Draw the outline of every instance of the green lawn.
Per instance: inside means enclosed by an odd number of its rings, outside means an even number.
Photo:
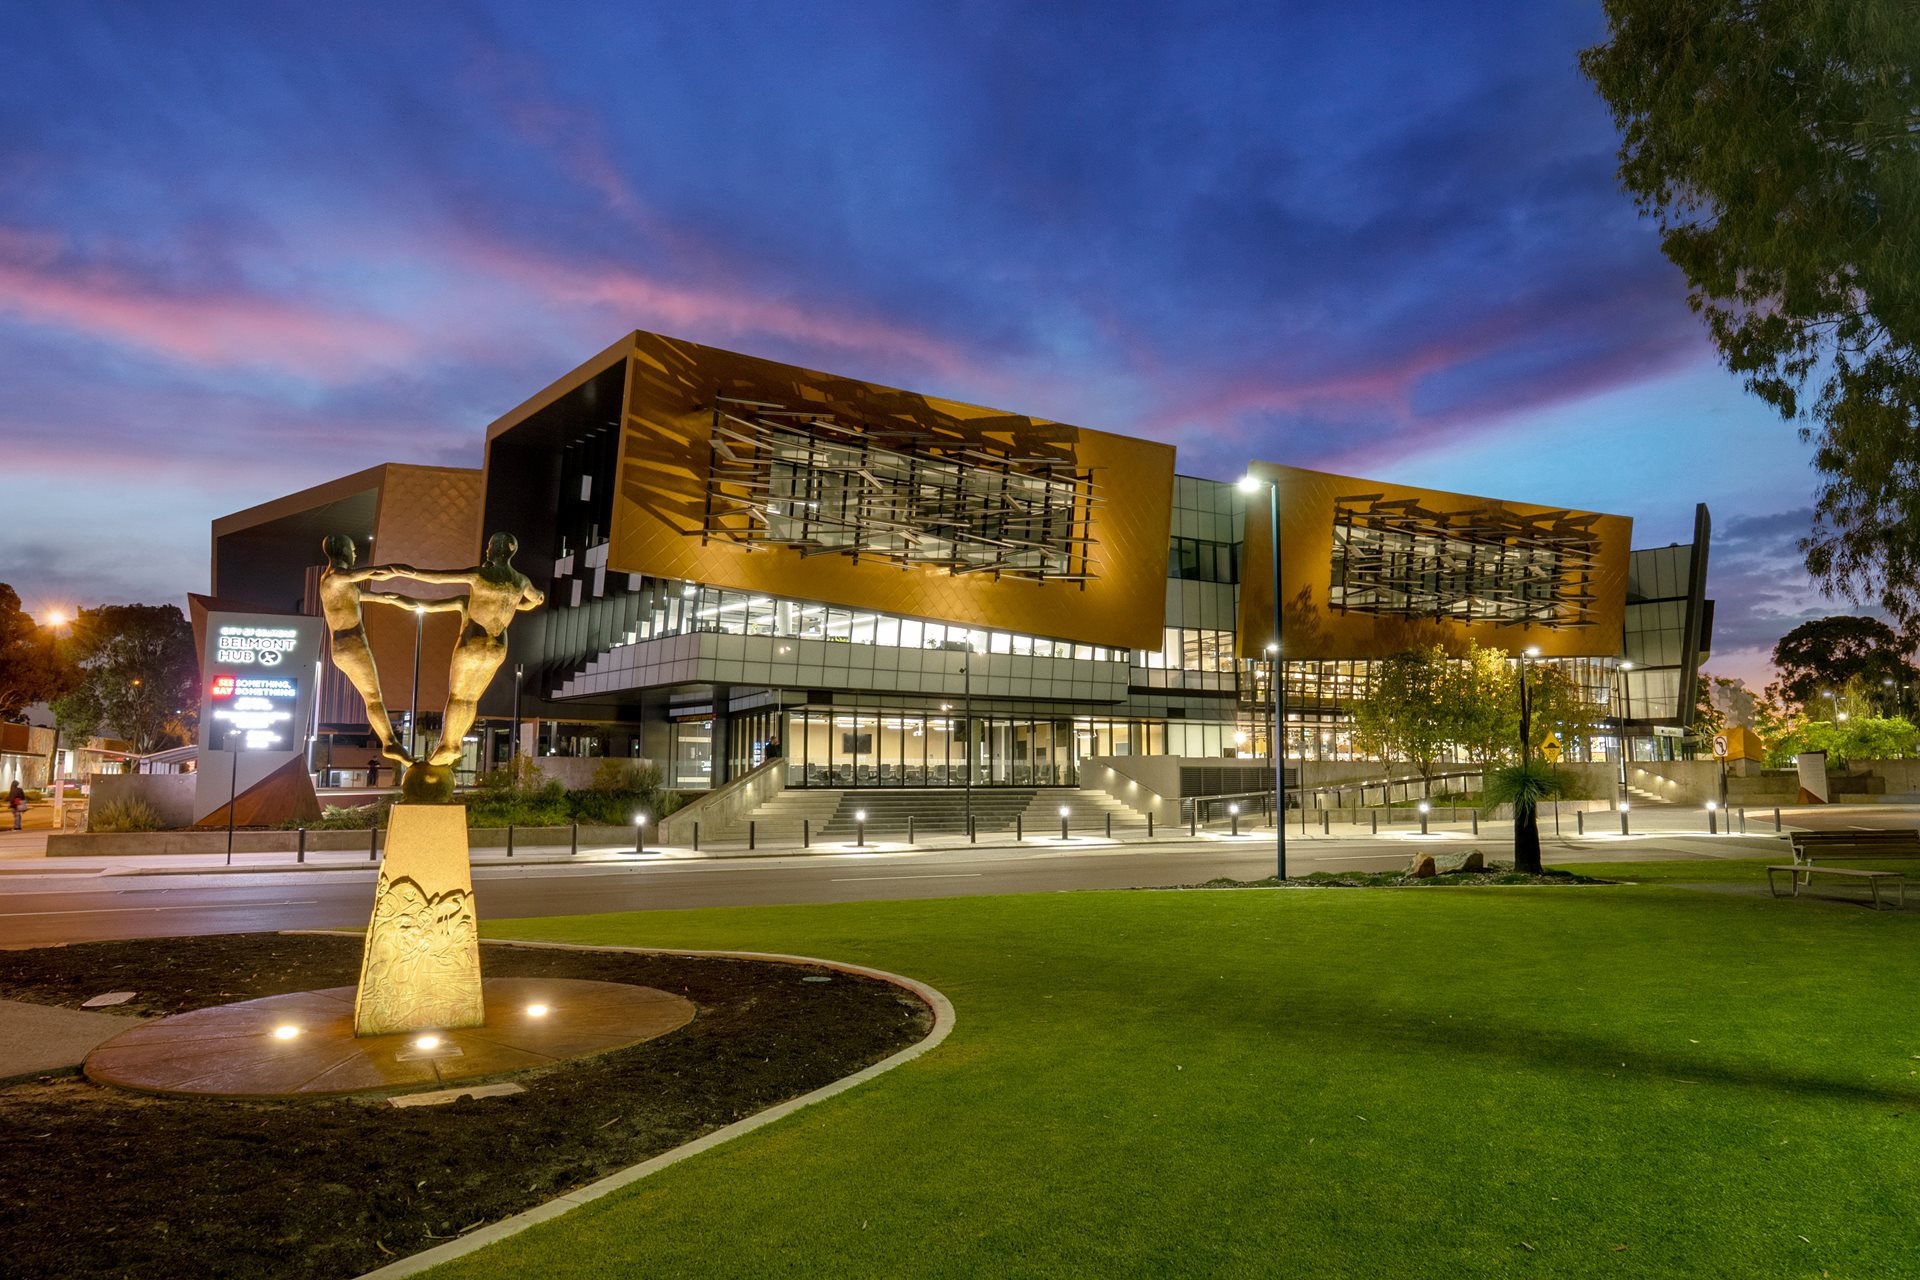
[[[791,951],[878,965],[932,982],[958,1006],[958,1029],[941,1048],[885,1077],[442,1270],[435,1277],[1196,1275],[1375,1277],[1512,1275],[1887,1277],[1920,1274],[1920,920],[1830,903],[1773,901],[1652,886],[1526,889],[1121,892],[641,914],[495,924],[490,933],[568,941]]]

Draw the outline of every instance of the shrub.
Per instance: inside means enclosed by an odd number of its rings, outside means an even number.
[[[88,829],[93,832],[151,832],[165,829],[165,825],[158,812],[149,804],[139,799],[128,799],[108,803],[89,811]]]

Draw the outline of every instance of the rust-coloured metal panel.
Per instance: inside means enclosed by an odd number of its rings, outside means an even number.
[[[645,333],[632,335],[609,559],[611,569],[1115,647],[1157,649],[1161,646],[1174,459],[1170,446],[912,393]],[[1080,580],[1044,580],[948,569],[776,545],[750,547],[715,533],[712,497],[714,408],[723,401],[766,405],[770,413],[816,414],[881,438],[917,437],[978,447],[981,453],[1065,461],[1091,477],[1097,500],[1084,507],[1074,530],[1087,568]]]
[[[1279,486],[1285,657],[1290,660],[1376,658],[1433,642],[1461,652],[1469,641],[1516,654],[1535,646],[1545,657],[1606,656],[1620,652],[1631,527],[1630,518],[1412,487],[1257,462],[1250,474]],[[1268,495],[1264,485],[1247,500],[1237,647],[1242,658],[1259,658],[1273,637],[1273,589]],[[1411,555],[1379,554],[1364,563],[1352,550],[1355,529],[1386,529]],[[1556,571],[1538,574],[1524,592],[1502,593],[1544,562],[1550,552]],[[1477,592],[1464,582],[1468,563],[1495,580],[1491,590]],[[1403,609],[1384,607],[1379,599],[1398,591],[1422,603]],[[1518,619],[1487,616],[1502,607],[1529,615]],[[1337,583],[1336,558],[1346,573]]]

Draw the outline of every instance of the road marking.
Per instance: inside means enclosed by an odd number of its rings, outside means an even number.
[[[318,905],[320,900],[291,900],[278,902],[255,902],[136,906],[27,912],[0,912],[0,918],[14,918],[79,914],[106,914],[169,911],[203,911],[299,905]]]
[[[860,881],[889,880],[915,880],[945,878],[979,878],[982,873],[940,873],[936,874],[914,875],[873,876],[835,878],[829,882],[842,883]]]

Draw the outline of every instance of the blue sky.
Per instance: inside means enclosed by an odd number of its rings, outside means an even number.
[[[1717,366],[1681,281],[1615,182],[1612,126],[1574,61],[1602,32],[1597,3],[1021,3],[168,5],[17,1],[0,12],[0,420],[9,501],[0,528],[0,573],[32,607],[205,590],[210,518],[383,459],[476,464],[483,424],[627,330],[640,327],[958,398],[1177,443],[1183,472],[1231,478],[1250,456],[1625,513],[1641,546],[1688,537],[1695,501],[1715,509],[1716,670],[1758,676],[1761,651],[1798,619],[1827,613],[1793,552],[1814,487],[1805,446]]]

